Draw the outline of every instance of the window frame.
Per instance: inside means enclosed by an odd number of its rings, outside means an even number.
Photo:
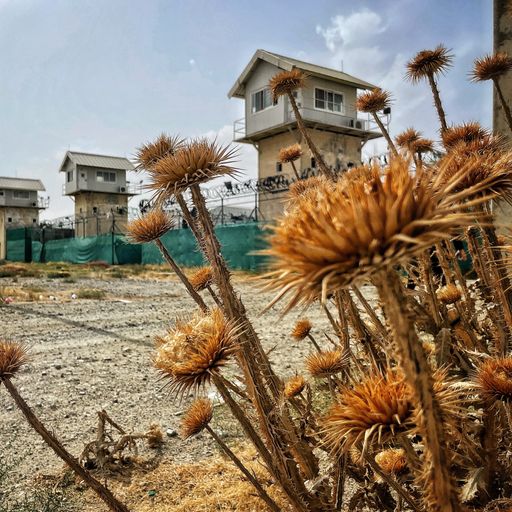
[[[272,94],[269,87],[268,86],[264,86],[251,92],[251,114],[257,114],[265,111],[278,105],[278,100],[273,101]],[[253,101],[255,95],[264,91],[267,90],[269,95],[270,100],[270,104],[267,106],[259,110],[254,110]]]
[[[13,199],[20,200],[30,200],[30,191],[26,190],[13,190]],[[21,193],[22,195],[20,196],[19,194]]]
[[[328,89],[321,87],[314,87],[313,100],[314,109],[319,111],[326,112],[338,115],[345,115],[345,102],[344,95],[342,92],[332,89]],[[340,104],[341,109],[340,112],[326,108],[317,107],[316,103],[317,99],[317,90],[321,90],[325,93],[333,93],[333,100],[332,102],[334,106],[334,95],[338,95],[341,96],[341,106]],[[326,105],[330,102],[326,99],[323,99],[324,102]]]
[[[103,170],[97,170],[96,173],[96,182],[101,183],[109,184],[113,184],[117,183],[117,174],[115,171]],[[105,175],[113,176],[115,178],[112,180],[105,180]],[[97,179],[101,176],[101,179]]]

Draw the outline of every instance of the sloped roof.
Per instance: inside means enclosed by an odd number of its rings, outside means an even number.
[[[87,166],[111,169],[130,170],[134,170],[134,166],[127,158],[107,155],[103,155],[88,153],[71,151],[67,151],[60,167],[60,171],[64,171],[64,166],[69,158],[74,164]]]
[[[258,49],[249,62],[228,93],[228,98],[235,97],[243,98],[245,91],[245,84],[260,59],[261,60],[268,62],[283,70],[290,70],[294,68],[301,69],[309,75],[317,76],[362,89],[372,89],[377,86],[341,71],[317,65],[263,50]]]
[[[28,190],[31,191],[44,191],[46,190],[41,180],[35,179],[22,178],[6,177],[0,177],[0,189]]]

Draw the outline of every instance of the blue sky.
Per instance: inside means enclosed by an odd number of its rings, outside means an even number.
[[[443,43],[453,49],[456,59],[452,71],[439,82],[449,121],[478,120],[488,127],[491,123],[491,86],[466,81],[473,59],[492,50],[492,2],[488,0],[321,0],[311,1],[182,0],[0,0],[0,175],[42,178],[51,198],[51,207],[44,216],[50,218],[73,212],[73,201],[60,195],[63,179],[57,170],[67,148],[132,157],[137,146],[164,131],[189,136],[207,135],[228,143],[232,136],[232,122],[243,115],[241,100],[227,99],[227,92],[256,49],[261,48],[328,66],[339,68],[390,90],[395,98],[391,128],[393,133],[412,125],[435,139],[437,126],[427,85],[413,86],[403,81],[404,64],[416,51]],[[251,146],[241,148],[241,165],[253,177],[256,171],[256,155]],[[366,152],[380,151],[382,142],[369,142]]]

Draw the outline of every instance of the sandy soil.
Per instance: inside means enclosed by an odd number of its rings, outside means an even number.
[[[154,336],[163,332],[176,316],[188,316],[194,309],[194,305],[178,282],[171,278],[165,280],[132,278],[116,279],[80,279],[75,283],[43,278],[19,278],[16,282],[4,277],[0,285],[44,289],[44,301],[25,303],[16,302],[0,307],[2,336],[26,342],[31,348],[31,361],[16,378],[17,387],[46,425],[56,433],[72,453],[78,456],[87,442],[94,439],[98,411],[104,409],[129,432],[143,432],[153,423],[159,424],[166,435],[163,455],[166,460],[183,461],[197,460],[212,454],[216,450],[209,438],[203,436],[183,442],[174,433],[179,428],[180,414],[186,404],[175,403],[165,390],[151,363]],[[261,316],[260,312],[271,296],[257,292],[254,285],[238,275],[234,280],[253,321],[280,374],[289,375],[301,370],[304,358],[311,346],[293,340],[289,334],[298,314],[294,312],[281,320],[278,309]],[[9,458],[19,459],[17,485],[18,491],[26,488],[35,474],[56,472],[63,465],[28,426],[4,389],[0,388],[0,445]],[[104,290],[107,294],[103,300],[70,299],[81,288]],[[315,308],[306,314],[313,321],[318,340],[327,325],[325,317]],[[217,417],[219,428],[228,442],[238,435],[227,417]],[[218,414],[227,416],[225,410],[219,407]]]

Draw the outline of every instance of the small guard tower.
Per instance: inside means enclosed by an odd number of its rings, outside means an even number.
[[[39,216],[40,210],[48,207],[49,201],[47,197],[40,196],[38,192],[44,192],[45,188],[42,182],[36,179],[31,179],[8,177],[0,177],[0,259],[5,259],[6,255],[6,230],[10,228],[27,227],[37,226],[39,222]]]
[[[250,143],[258,150],[258,177],[260,181],[277,179],[286,173],[291,177],[290,170],[278,161],[279,149],[301,141],[301,135],[291,106],[287,97],[281,97],[276,103],[272,99],[267,83],[274,75],[282,71],[298,68],[307,75],[306,87],[296,92],[296,100],[304,122],[310,131],[310,135],[328,165],[337,171],[361,164],[361,148],[366,141],[380,137],[381,133],[368,117],[361,118],[355,108],[357,91],[375,88],[372,84],[338,70],[331,69],[259,49],[253,56],[229,92],[227,96],[245,100],[245,117],[234,122],[234,142]],[[286,194],[281,192],[265,198],[259,197],[259,210],[264,220],[271,220],[281,214]],[[303,155],[296,165],[304,178],[315,172],[316,164],[306,145],[301,143]]]
[[[128,201],[130,197],[137,194],[135,187],[126,180],[126,172],[134,169],[133,165],[127,158],[114,156],[68,151],[65,156],[60,167],[60,172],[64,173],[65,181],[62,194],[73,197],[75,204],[75,236],[91,236],[113,232],[124,232],[128,218]]]

